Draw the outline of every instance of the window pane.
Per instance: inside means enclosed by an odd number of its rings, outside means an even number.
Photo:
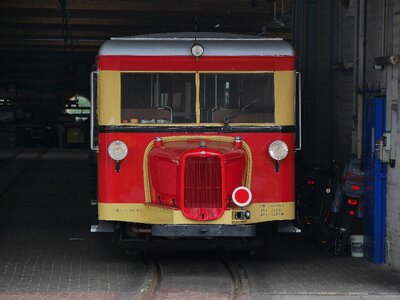
[[[82,96],[78,95],[74,95],[76,96],[71,97],[68,102],[65,106],[64,112],[68,115],[75,115],[74,120],[75,118],[75,122],[77,122],[86,121],[90,115],[90,101],[86,98]]]
[[[186,123],[195,122],[195,74],[156,73],[121,73],[121,121],[124,123]]]
[[[274,123],[274,77],[272,73],[264,73],[262,74],[201,74],[201,89],[200,93],[201,109],[201,122],[206,123],[220,123],[229,118],[231,123]],[[239,112],[240,108],[244,110]]]

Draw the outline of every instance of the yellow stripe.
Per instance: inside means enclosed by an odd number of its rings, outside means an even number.
[[[198,221],[187,219],[180,210],[176,209],[163,207],[150,204],[124,204],[98,203],[98,210],[99,220],[112,221],[118,221],[139,223],[152,224],[228,224],[228,225],[241,223],[248,224],[280,220],[290,220],[294,219],[295,213],[295,207],[294,202],[281,202],[277,203],[255,203],[245,208],[245,210],[249,210],[251,214],[250,220],[241,221],[234,218],[238,210],[226,210],[221,219],[210,221]]]
[[[223,70],[225,71],[201,71],[198,73],[203,74],[263,74],[274,73],[274,71],[227,71]]]
[[[176,127],[195,127],[202,126],[209,127],[222,126],[225,124],[223,123],[198,123],[200,124],[194,123],[175,123],[171,126]],[[139,123],[123,123],[117,125],[119,126],[136,127],[167,127],[172,125],[170,124],[147,123],[143,124]],[[250,126],[253,127],[253,126],[264,127],[274,126],[276,124],[272,123],[229,123],[229,126],[232,127]]]

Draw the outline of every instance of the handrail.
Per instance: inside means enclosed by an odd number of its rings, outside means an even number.
[[[298,140],[298,147],[294,150],[299,151],[303,150],[302,149],[302,76],[301,72],[296,72],[296,76],[299,80],[295,80],[296,84],[296,90],[298,97],[298,101],[297,105],[298,109],[297,111],[298,129],[298,135],[299,133]],[[295,108],[296,106],[296,95],[295,97]]]
[[[95,119],[96,110],[95,109],[95,99],[94,80],[98,73],[97,71],[92,71],[90,75],[90,94],[91,92],[90,99],[91,104],[90,109],[90,144],[91,150],[96,151],[98,151],[98,145],[95,145],[94,137]]]

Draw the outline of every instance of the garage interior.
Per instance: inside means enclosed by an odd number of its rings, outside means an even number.
[[[378,174],[366,187],[371,210],[364,213],[364,234],[369,236],[372,249],[364,258],[351,258],[349,249],[341,256],[335,256],[331,250],[322,251],[307,229],[302,234],[280,233],[253,256],[241,252],[229,253],[229,259],[237,261],[246,274],[243,285],[248,291],[242,298],[258,299],[398,299],[400,295],[400,158],[399,125],[400,2],[396,0],[241,0],[220,1],[202,0],[92,0],[64,0],[22,1],[2,0],[0,4],[0,191],[0,299],[73,299],[84,297],[99,299],[143,298],[144,283],[152,269],[148,259],[138,254],[127,253],[114,244],[111,235],[106,233],[90,234],[90,226],[96,223],[96,155],[89,150],[90,73],[96,69],[96,56],[101,45],[112,37],[169,32],[225,32],[255,35],[270,38],[282,38],[293,45],[297,58],[297,69],[302,75],[301,119],[302,149],[296,154],[298,167],[311,173],[298,172],[297,185],[322,171],[345,164],[354,157],[366,162],[367,158],[381,156],[375,161],[368,161]],[[153,298],[172,299],[229,298],[230,278],[216,251],[190,251],[177,254],[169,249],[159,259],[162,269],[162,282]],[[381,136],[365,111],[375,112],[377,102],[381,103]],[[326,188],[317,181],[316,190]]]

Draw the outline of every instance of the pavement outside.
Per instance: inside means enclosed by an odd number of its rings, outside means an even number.
[[[135,299],[139,297],[146,274],[146,263],[141,255],[131,256],[126,254],[115,245],[110,234],[90,234],[90,225],[95,223],[95,210],[90,203],[96,196],[95,163],[89,151],[81,149],[55,149],[33,148],[0,153],[0,299]],[[338,258],[329,253],[322,253],[299,235],[279,235],[254,256],[241,252],[234,253],[230,255],[246,272],[251,292],[250,299],[387,299],[400,299],[400,274],[383,265],[375,265],[363,259],[356,259],[349,256]],[[159,261],[162,271],[161,284],[156,295],[156,299],[227,299],[230,285],[229,275],[214,251],[165,251],[158,249]]]

